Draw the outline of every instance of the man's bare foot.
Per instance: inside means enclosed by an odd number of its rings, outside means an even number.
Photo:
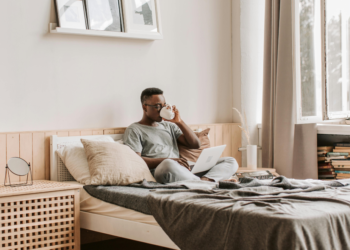
[[[208,177],[201,177],[200,179],[204,181],[215,182],[215,180],[207,178]]]
[[[234,182],[238,183],[239,181],[236,179],[232,178],[227,180],[222,180],[225,181]]]

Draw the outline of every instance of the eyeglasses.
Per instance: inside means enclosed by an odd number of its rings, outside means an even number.
[[[163,106],[160,104],[153,105],[145,104],[147,106],[153,107],[158,111],[160,111],[164,106],[165,108],[166,104]]]

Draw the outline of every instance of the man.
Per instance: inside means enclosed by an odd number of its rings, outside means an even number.
[[[192,149],[196,149],[200,148],[200,141],[196,135],[186,124],[181,118],[176,106],[172,106],[175,116],[173,120],[168,120],[164,121],[160,114],[161,109],[167,104],[163,95],[163,91],[157,88],[148,88],[143,91],[141,95],[141,100],[143,111],[143,116],[140,121],[132,124],[126,129],[123,140],[125,145],[127,145],[136,152],[139,156],[143,158],[158,183],[168,183],[186,180],[203,180],[217,182],[220,180],[228,179],[238,170],[238,165],[235,159],[231,157],[220,158],[215,166],[207,172],[195,175],[192,172],[186,160],[179,158],[178,142]]]

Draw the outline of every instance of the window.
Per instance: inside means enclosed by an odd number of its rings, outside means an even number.
[[[294,26],[295,69],[296,103],[297,111],[296,115],[298,123],[306,123],[317,122],[327,119],[342,118],[350,116],[350,88],[349,84],[350,68],[350,0],[294,0],[294,15],[295,19]]]
[[[320,0],[295,0],[295,5],[294,5],[296,17],[295,20],[294,32],[295,36],[295,77],[297,112],[297,123],[309,123],[322,121],[322,60],[321,25],[321,9]]]
[[[345,117],[350,114],[349,97],[349,72],[350,68],[349,61],[350,54],[349,49],[350,7],[350,0],[327,0],[325,4],[325,25],[326,71],[326,110],[328,118],[340,118]]]

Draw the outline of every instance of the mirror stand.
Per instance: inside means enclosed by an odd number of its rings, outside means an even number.
[[[23,176],[26,176],[26,181],[21,183],[22,182],[16,182],[15,184],[11,184],[10,173],[11,172],[7,164],[6,163],[5,174],[4,186],[16,187],[21,186],[28,186],[33,185],[33,180],[31,167],[29,162],[28,164],[29,172],[25,175]],[[29,176],[30,174],[30,178],[29,180]]]

